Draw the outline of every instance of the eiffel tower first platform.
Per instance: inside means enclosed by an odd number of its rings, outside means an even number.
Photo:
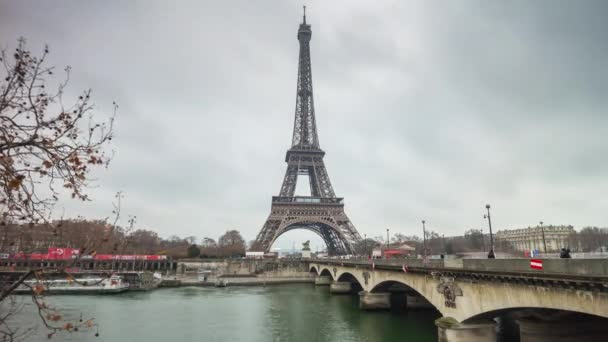
[[[270,214],[250,250],[268,252],[275,240],[285,232],[295,229],[308,229],[320,235],[326,243],[329,255],[355,254],[355,243],[362,239],[345,213],[343,198],[336,197],[323,161],[325,153],[320,147],[316,127],[314,108],[310,52],[311,28],[306,22],[306,16],[304,12],[303,22],[299,27],[297,37],[300,44],[296,105],[292,144],[286,155],[287,170],[278,196],[273,196]],[[298,175],[307,175],[309,179],[311,196],[295,196]]]

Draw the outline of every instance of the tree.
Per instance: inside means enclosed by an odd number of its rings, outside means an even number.
[[[202,239],[201,244],[201,249],[200,251],[201,257],[217,257],[218,255],[218,247],[216,242],[213,238],[206,237]]]
[[[484,245],[484,237],[481,231],[481,230],[474,229],[470,229],[465,232],[465,240],[467,243],[467,247],[471,248],[471,249],[476,251],[480,251],[483,249]]]
[[[69,77],[70,68],[65,68],[66,78],[55,90],[50,90],[47,83],[52,77],[55,68],[44,65],[49,51],[46,46],[41,57],[36,57],[26,48],[25,39],[20,39],[15,52],[10,54],[4,49],[0,55],[0,61],[4,67],[0,76],[0,193],[1,223],[36,222],[46,219],[60,195],[60,188],[67,190],[73,198],[85,201],[89,199],[84,190],[88,186],[91,171],[96,167],[109,164],[111,157],[106,150],[112,138],[114,115],[106,123],[99,123],[94,120],[93,105],[90,100],[91,90],[86,90],[69,106],[63,96]],[[114,113],[118,108],[114,104]]]
[[[238,230],[229,230],[223,235],[218,239],[218,251],[220,256],[228,257],[231,256],[244,256],[245,254],[246,245],[245,241]]]
[[[453,240],[452,239],[448,239],[445,244],[445,253],[449,255],[455,253],[455,245]]]
[[[187,250],[187,254],[188,258],[193,258],[198,257],[201,253],[200,249],[194,244],[193,244],[189,246]]]
[[[427,254],[438,254],[443,253],[443,243],[442,239],[438,233],[434,231],[430,230],[426,230],[426,244]]]
[[[604,247],[605,247],[608,240],[608,235],[605,230],[603,230],[598,227],[583,227],[577,235],[578,244],[583,252],[593,252],[600,251]]]
[[[355,244],[355,249],[359,255],[367,256],[371,255],[373,250],[376,246],[380,244],[379,242],[371,238],[367,238],[359,241]]]
[[[20,250],[28,252],[41,246],[34,245],[34,236],[49,232],[41,241],[47,243],[68,238],[62,225],[64,221],[50,222],[51,211],[64,190],[73,198],[84,201],[90,200],[85,190],[90,183],[91,173],[95,168],[108,165],[113,155],[107,150],[112,139],[114,118],[117,108],[114,103],[113,114],[108,121],[100,123],[96,118],[91,101],[91,90],[85,90],[73,101],[63,98],[69,78],[70,68],[65,69],[66,77],[56,85],[51,84],[55,68],[45,65],[49,50],[46,46],[40,57],[34,56],[27,48],[23,37],[14,52],[0,51],[0,225],[4,231],[2,243],[14,244],[18,240]],[[59,331],[70,331],[92,323],[88,321],[78,323],[66,322],[62,325],[56,325],[62,318],[55,310],[48,307],[40,297],[44,289],[41,285],[32,288],[32,300],[39,310],[39,316],[50,331],[49,338]],[[7,324],[12,306],[11,292],[35,273],[40,281],[42,272],[34,268],[2,288],[0,295],[0,305],[4,314],[0,318],[0,339],[12,341],[16,338],[13,330]],[[116,225],[116,221],[109,231],[98,226],[92,230],[98,233],[85,241],[80,254],[95,253],[96,242],[107,242]],[[15,227],[16,238],[8,238],[9,226]],[[58,270],[58,274],[70,276],[65,270]],[[34,227],[43,227],[43,232],[35,231]],[[82,235],[75,234],[73,238],[80,239]],[[35,226],[42,221],[43,226]]]
[[[145,254],[150,253],[154,253],[160,246],[161,240],[157,233],[153,231],[142,229],[138,229],[133,232],[128,236],[129,244],[129,251],[136,253],[141,253]]]
[[[391,242],[395,244],[407,244],[413,247],[418,251],[423,251],[423,242],[422,238],[419,237],[415,235],[406,235],[399,233],[397,233],[392,236]]]
[[[171,235],[170,237],[169,235],[168,241],[172,243],[181,243],[185,240],[180,237],[176,235]]]

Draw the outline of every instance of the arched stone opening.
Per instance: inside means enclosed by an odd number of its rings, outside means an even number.
[[[400,312],[408,310],[433,310],[439,317],[440,313],[438,310],[425,296],[413,288],[406,284],[398,281],[385,281],[374,286],[369,293],[370,296],[385,296],[387,301],[389,301],[391,310]]]
[[[315,266],[311,266],[310,270],[309,271],[310,273],[315,275],[315,276],[319,274],[317,268]]]
[[[357,293],[363,290],[361,283],[353,274],[346,272],[339,275],[333,284],[337,284],[336,287],[342,284],[341,288],[343,289],[340,293],[352,294]]]
[[[333,277],[330,271],[326,268],[324,268],[315,279],[315,285],[324,285],[329,286],[331,285],[333,281]]]
[[[327,276],[331,277],[332,281],[333,279],[333,278],[332,274],[330,270],[326,268],[324,268],[319,275],[322,276]]]
[[[489,322],[496,322],[497,341],[533,341],[542,342],[546,341],[557,342],[575,341],[580,342],[587,342],[603,340],[608,334],[608,318],[569,310],[527,307],[513,307],[485,312],[463,320],[463,324],[481,324]]]

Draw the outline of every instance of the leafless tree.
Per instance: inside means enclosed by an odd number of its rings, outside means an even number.
[[[64,102],[64,94],[69,79],[70,67],[65,68],[65,79],[54,89],[49,84],[55,69],[45,64],[49,51],[47,46],[40,57],[34,56],[27,48],[24,39],[20,39],[14,53],[3,49],[0,54],[1,71],[0,78],[0,197],[1,223],[38,222],[47,218],[53,206],[59,198],[61,188],[67,190],[72,197],[84,201],[89,199],[84,189],[89,185],[91,170],[95,167],[108,164],[112,155],[107,151],[108,143],[112,139],[114,115],[106,122],[100,124],[94,120],[93,105],[90,98],[91,90],[85,90],[73,103]],[[117,108],[114,104],[114,114]]]
[[[90,200],[85,190],[90,185],[92,169],[101,166],[107,166],[113,154],[108,150],[112,139],[114,118],[117,108],[115,103],[111,117],[105,122],[95,120],[91,98],[91,90],[85,90],[73,102],[66,102],[64,97],[70,74],[70,67],[65,68],[65,77],[56,85],[51,84],[56,68],[45,65],[49,50],[46,46],[38,58],[27,49],[25,40],[20,38],[15,51],[1,50],[0,56],[0,227],[5,228],[3,243],[16,243],[8,238],[8,226],[16,227],[21,251],[30,251],[33,247],[28,245],[34,232],[26,231],[25,227],[54,226],[49,217],[63,190],[67,191],[72,198],[84,201]],[[18,337],[18,330],[9,326],[9,316],[19,309],[10,293],[19,286],[30,286],[33,300],[43,323],[49,330],[49,338],[59,331],[73,331],[81,327],[92,327],[96,324],[91,320],[76,322],[65,321],[56,309],[49,307],[40,297],[45,287],[23,283],[28,278],[40,280],[47,276],[44,269],[33,269],[19,277],[16,281],[5,284],[0,293],[0,305],[4,306],[0,320],[0,337],[5,341],[12,341]],[[107,242],[105,233],[95,236],[88,236],[81,246],[81,254],[95,252],[96,245]],[[52,227],[53,237],[63,239],[64,228],[61,219],[56,226]],[[72,275],[60,269],[57,273],[73,280]],[[116,219],[112,228],[116,225],[120,213],[115,212]]]
[[[227,257],[234,256],[245,256],[246,243],[239,231],[235,230],[229,230],[218,239],[218,250],[219,256]]]

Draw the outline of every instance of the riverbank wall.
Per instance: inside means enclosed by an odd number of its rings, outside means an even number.
[[[177,273],[173,276],[164,277],[160,287],[197,286],[215,286],[219,284],[230,286],[251,286],[281,284],[302,283],[314,283],[314,277],[308,270],[308,264],[300,261],[283,260],[246,260],[206,261],[189,261],[178,262]]]
[[[302,276],[308,274],[308,263],[300,260],[263,260],[241,259],[214,261],[208,261],[192,259],[178,261],[175,276],[179,278],[182,277],[191,277],[195,275],[205,274],[209,277],[232,276],[245,276],[265,274],[268,276],[281,277]]]

